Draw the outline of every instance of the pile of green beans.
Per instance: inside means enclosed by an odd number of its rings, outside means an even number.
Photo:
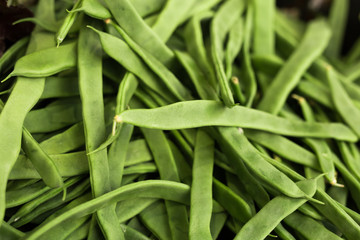
[[[18,20],[35,22],[36,26],[33,32],[10,47],[0,59],[0,227],[0,239],[57,240],[103,239],[116,240],[196,240],[219,239],[254,240],[261,239],[360,240],[360,70],[360,39],[345,56],[341,54],[349,4],[349,0],[332,0],[329,14],[305,23],[276,9],[276,0],[85,0],[70,1],[40,0],[33,8],[35,17]]]

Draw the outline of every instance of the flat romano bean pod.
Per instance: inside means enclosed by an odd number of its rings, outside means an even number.
[[[211,12],[201,13],[196,15],[190,19],[186,25],[184,32],[184,36],[186,45],[188,51],[197,63],[204,74],[210,85],[215,89],[217,86],[215,74],[210,62],[208,60],[206,49],[204,45],[203,34],[201,27],[201,21],[212,16],[214,14]]]
[[[332,100],[336,109],[340,115],[344,120],[354,131],[360,137],[360,127],[359,123],[360,115],[360,111],[352,102],[350,98],[339,81],[333,70],[329,67],[327,71],[327,79],[329,83],[330,87],[331,94]]]
[[[165,42],[167,41],[181,22],[190,9],[195,3],[195,0],[186,0],[180,2],[176,0],[167,1],[165,5],[156,20],[156,21],[152,27],[152,29],[159,37],[159,38]]]
[[[353,141],[357,140],[355,134],[345,126],[339,123],[308,123],[300,121],[293,121],[282,118],[260,111],[240,106],[235,106],[230,109],[225,107],[222,103],[208,100],[195,100],[191,101],[181,102],[158,108],[152,109],[137,109],[125,111],[119,115],[118,122],[124,122],[143,127],[166,130],[191,128],[207,126],[234,126],[262,130],[284,135],[303,137],[332,138],[340,140]]]
[[[159,173],[161,179],[179,182],[180,181],[178,172],[176,164],[169,145],[166,138],[164,133],[162,131],[142,128],[142,131],[144,135],[148,145],[153,154],[154,160],[158,169]],[[189,225],[187,212],[185,206],[175,203],[169,201],[165,201],[165,203],[169,219],[169,224],[172,238],[181,240],[182,239],[187,239],[189,235],[188,228]]]
[[[60,154],[75,150],[79,148],[85,144],[84,130],[83,123],[81,122],[75,124],[69,128],[64,131],[49,138],[45,140],[40,143],[40,146],[46,153],[51,154]]]
[[[107,6],[110,11],[117,22],[130,38],[132,38],[136,43],[155,57],[159,61],[166,66],[169,66],[173,60],[174,56],[172,52],[162,41],[150,28],[143,20],[136,11],[136,10],[129,0],[115,1],[105,0]]]
[[[169,224],[168,220],[168,216],[166,210],[165,204],[161,201],[157,201],[141,212],[139,216],[141,220],[144,224],[157,238],[162,239],[171,239],[171,233]]]
[[[227,107],[231,107],[235,104],[229,84],[228,80],[226,76],[224,66],[222,62],[224,52],[222,48],[223,42],[227,33],[230,29],[230,28],[243,11],[245,5],[243,1],[232,0],[226,2],[219,10],[215,15],[212,21],[210,33],[211,37],[211,56],[213,64],[215,69],[216,77],[220,87],[220,91],[222,99]]]
[[[254,53],[262,55],[267,55],[274,54],[275,50],[274,51],[275,45],[275,33],[274,29],[275,19],[275,0],[266,1],[264,2],[260,0],[253,1],[254,7]]]
[[[213,182],[213,186],[214,198],[219,202],[221,206],[223,206],[228,213],[236,219],[242,222],[243,223],[248,221],[252,216],[252,211],[249,205],[244,200],[225,185],[216,179],[214,177]]]
[[[165,86],[157,80],[157,78],[155,75],[131,49],[125,42],[118,38],[106,33],[97,30],[93,28],[91,28],[99,34],[102,45],[104,50],[110,57],[114,59],[126,68],[130,72],[139,77],[142,82],[150,88],[172,102],[174,97],[163,94],[167,92],[167,91]],[[116,50],[113,50],[115,46]]]
[[[339,240],[343,239],[327,229],[320,223],[309,217],[305,216],[300,213],[294,212],[285,218],[284,221],[287,225],[291,226],[295,231],[300,233],[300,234],[308,239],[317,238],[315,239],[332,240]]]
[[[35,231],[27,235],[27,239],[31,240],[33,239],[37,239],[60,223],[74,217],[79,218],[87,215],[109,204],[117,202],[122,200],[141,197],[160,198],[187,204],[189,203],[189,186],[179,183],[163,180],[149,180],[127,185],[118,189],[102,195],[96,198],[79,205],[51,220]]]
[[[51,190],[31,201],[25,204],[18,209],[16,213],[12,215],[8,222],[11,223],[16,222],[25,215],[28,214],[41,204],[46,201],[61,193],[62,189],[51,189]],[[66,188],[67,188],[77,183],[77,182],[81,180],[81,177],[76,177],[65,181],[64,186]]]
[[[30,133],[44,133],[59,130],[63,128],[74,124],[82,120],[81,111],[81,103],[79,99],[75,99],[72,101],[64,100],[55,105],[50,105],[39,109],[33,110],[25,117],[24,125]]]
[[[252,106],[256,93],[257,88],[257,84],[254,71],[251,64],[250,57],[250,50],[251,38],[252,34],[251,32],[253,24],[253,20],[254,10],[252,3],[248,7],[248,13],[245,20],[244,33],[244,41],[242,53],[242,70],[244,73],[244,90],[246,94],[246,106],[248,107]]]
[[[26,235],[22,232],[13,227],[9,224],[5,222],[2,222],[0,226],[0,236],[5,239],[10,240],[16,240],[21,238],[25,236]]]
[[[310,152],[288,139],[284,137],[274,134],[266,132],[247,129],[249,130],[245,130],[245,134],[249,139],[258,143],[274,152],[280,156],[300,164],[305,165],[314,169],[319,169],[319,165],[317,161],[315,156]]]
[[[330,32],[324,20],[319,20],[313,22],[308,28],[299,46],[278,74],[264,94],[264,95],[257,108],[274,114],[278,114],[285,102],[289,94],[299,81],[301,76],[310,65],[322,52],[325,48],[330,38]],[[314,44],[313,38],[320,39]]]
[[[141,212],[146,208],[159,199],[149,198],[140,198],[142,199],[130,200],[125,200],[118,203],[116,207],[116,212],[120,223],[123,223],[128,220],[137,215]]]
[[[157,74],[164,83],[172,93],[178,99],[183,101],[192,99],[189,90],[186,89],[171,71],[167,69],[165,65],[164,65],[148,52],[140,46],[132,39],[117,25],[113,24],[113,25],[120,34],[131,48],[136,52],[149,67],[153,72]]]
[[[201,99],[206,100],[218,100],[218,97],[214,89],[209,84],[207,79],[205,79],[205,75],[204,75],[195,61],[191,56],[184,52],[179,51],[175,51],[175,54],[177,58],[182,64],[188,73],[197,91],[197,92]]]
[[[41,147],[37,141],[33,138],[27,129],[23,128],[22,144],[22,148],[27,156],[31,161],[36,170],[39,174],[46,185],[53,188],[63,187],[64,183],[59,171],[51,158]]]
[[[214,140],[201,130],[198,130],[195,145],[193,167],[193,177],[190,200],[190,212],[189,235],[189,239],[212,239],[210,227],[212,208],[212,180],[214,160]]]
[[[297,199],[291,198],[284,196],[278,196],[273,199],[268,203],[254,216],[241,228],[240,232],[236,235],[235,240],[245,239],[264,239],[284,218],[293,212],[307,201],[306,199]],[[316,193],[316,180],[312,179],[310,180],[305,180],[297,183],[297,186],[301,188],[307,195],[312,196]],[[256,227],[261,225],[261,228]]]
[[[45,49],[26,55],[18,60],[15,65],[14,70],[2,81],[4,81],[14,76],[35,77],[47,77],[62,71],[68,69],[72,68],[76,66],[76,49],[77,43],[73,42],[62,46],[58,48],[56,47]],[[53,57],[56,56],[56,58]]]
[[[33,199],[50,190],[50,188],[45,185],[42,181],[38,182],[20,189],[9,191],[6,192],[6,207],[9,208],[21,205]]]
[[[17,227],[22,226],[32,221],[36,218],[47,212],[57,208],[58,207],[69,201],[71,201],[76,198],[85,193],[90,188],[90,184],[88,179],[85,179],[84,181],[74,187],[70,187],[67,192],[66,198],[64,200],[62,196],[58,194],[56,197],[54,197],[43,203],[26,215],[23,216],[14,223],[13,225]]]

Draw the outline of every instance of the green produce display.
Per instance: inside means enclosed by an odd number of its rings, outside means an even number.
[[[360,39],[345,56],[341,54],[349,6],[349,0],[331,0],[329,14],[316,16],[313,20],[305,22],[278,9],[274,0],[39,0],[29,7],[35,16],[21,19],[14,23],[31,22],[36,26],[30,35],[19,40],[5,51],[0,60],[0,240],[64,240],[97,239],[120,240],[197,240],[220,239],[253,240],[263,239],[360,240]]]

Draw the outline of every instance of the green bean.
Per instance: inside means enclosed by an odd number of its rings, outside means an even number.
[[[5,53],[1,56],[0,61],[0,72],[3,73],[7,72],[15,63],[20,57],[24,55],[25,51],[25,47],[28,43],[29,41],[29,37],[24,37],[15,43],[9,48],[5,51]]]
[[[67,202],[72,200],[78,197],[82,194],[89,189],[90,185],[89,181],[90,180],[86,179],[84,181],[74,187],[73,187],[69,189],[65,199],[64,201],[62,195],[57,195],[57,196],[43,203],[26,215],[23,216],[14,223],[13,225],[17,227],[25,224],[28,223],[33,220],[37,217],[47,212],[48,211],[55,209],[60,206]]]
[[[349,1],[347,0],[336,0],[332,2],[329,15],[329,24],[332,32],[332,36],[330,40],[327,48],[325,52],[326,56],[330,58],[339,58],[341,51],[341,47],[343,42],[346,25],[348,18],[347,19],[349,8]]]
[[[152,239],[148,237],[142,233],[127,225],[120,224],[124,232],[125,236],[126,239],[141,240],[150,240]]]
[[[254,53],[262,55],[270,55],[274,54],[275,50],[274,51],[275,45],[275,39],[274,28],[273,26],[275,22],[275,1],[272,0],[263,2],[259,0],[253,2],[255,11],[254,18]]]
[[[4,81],[14,76],[35,77],[47,77],[65,70],[72,68],[76,66],[76,42],[73,42],[58,48],[54,47],[37,51],[33,53],[26,55],[18,60],[15,65],[14,70],[2,81]],[[53,57],[56,56],[56,58]]]
[[[124,169],[124,175],[136,174],[140,174],[149,173],[157,172],[158,169],[154,163],[141,163],[143,164],[139,164],[128,167]]]
[[[87,28],[85,28],[80,31],[78,51],[79,86],[82,103],[84,127],[86,148],[88,153],[94,150],[105,140],[104,104],[102,95],[101,48],[100,40],[95,32]],[[109,163],[108,162],[106,150],[102,150],[94,154],[88,155],[91,184],[93,195],[97,197],[111,190]],[[97,212],[98,223],[104,234],[109,239],[124,239],[123,233],[119,228],[115,211],[115,205],[111,205]]]
[[[313,219],[321,221],[325,219],[324,218],[321,214],[319,214],[317,210],[312,207],[312,206],[307,203],[304,203],[300,208],[299,206],[298,211],[309,217],[313,218]],[[341,189],[343,189],[338,187],[333,187],[331,188]],[[320,177],[319,179],[321,179]]]
[[[27,115],[24,122],[24,126],[27,128],[30,133],[44,133],[58,130],[63,128],[74,124],[82,120],[81,113],[81,103],[79,99],[67,99],[58,102],[59,104],[54,105],[50,105],[44,108],[33,110]]]
[[[151,89],[158,93],[165,98],[171,102],[173,102],[173,97],[163,93],[168,92],[165,86],[157,80],[157,78],[153,72],[148,68],[130,48],[124,41],[109,34],[91,28],[99,34],[102,45],[104,50],[110,57],[114,59],[127,69],[130,72],[139,77],[139,81],[140,80]],[[122,54],[116,54],[121,53]]]
[[[178,172],[176,164],[169,145],[163,132],[162,131],[142,128],[142,131],[152,153],[161,178],[161,179],[179,182],[180,181]],[[169,223],[171,232],[172,239],[188,239],[188,225],[189,227],[187,212],[185,206],[175,203],[169,201],[165,201],[165,203],[169,219]]]
[[[339,83],[337,78],[333,70],[329,67],[327,71],[327,79],[329,83],[330,87],[331,94],[332,100],[336,109],[341,116],[344,120],[354,131],[359,137],[360,135],[360,128],[358,120],[360,116],[360,110],[352,103],[350,98],[340,83]]]
[[[342,177],[343,177],[347,187],[349,189],[352,196],[356,201],[355,200],[355,204],[359,207],[360,206],[360,202],[357,201],[360,200],[360,184],[357,179],[353,176],[336,155],[335,154],[333,160],[336,167],[342,175]]]
[[[296,231],[300,233],[302,235],[307,239],[321,239],[325,240],[329,239],[334,240],[338,240],[342,239],[324,227],[323,225],[316,221],[299,213],[295,212],[288,216],[284,219],[285,223],[290,226]]]
[[[110,147],[109,149],[108,156],[109,171],[111,188],[114,189],[121,187],[122,177],[123,173],[127,155],[127,150],[133,130],[134,126],[127,124],[123,124],[121,131],[118,137]]]
[[[127,124],[123,124],[120,130],[119,136],[117,138],[111,146],[108,155],[109,159],[110,181],[111,188],[115,189],[121,186],[122,176],[123,171],[125,163],[127,150],[133,130],[134,126]],[[123,111],[125,110],[129,102],[137,87],[138,83],[135,77],[131,73],[127,73],[124,77],[123,81],[120,84],[118,94],[116,100],[115,117]],[[116,127],[116,122],[114,119],[112,134],[115,135]]]
[[[16,240],[21,238],[25,236],[26,235],[22,232],[13,227],[9,224],[3,221],[0,226],[0,235],[2,238],[3,239],[12,240]]]
[[[129,0],[115,1],[105,0],[107,6],[110,11],[117,22],[120,26],[125,31],[128,36],[134,40],[134,42],[152,55],[160,62],[166,66],[169,66],[173,60],[174,56],[172,52],[150,28],[143,20],[136,11],[136,10],[130,2]]]
[[[88,236],[90,225],[90,221],[88,221],[84,223],[70,234],[70,235],[67,236],[66,240],[79,240],[84,239]]]
[[[204,75],[197,65],[197,63],[191,57],[191,56],[184,52],[179,51],[175,51],[175,54],[177,58],[184,67],[188,73],[197,91],[197,92],[201,99],[206,100],[218,100],[218,97],[214,89],[208,84],[208,80],[206,80]]]
[[[6,192],[6,208],[9,208],[21,205],[33,199],[50,190],[50,188],[45,185],[42,181],[38,182],[20,189],[9,191]]]
[[[1,155],[0,164],[2,167],[0,182],[0,219],[3,219],[5,208],[5,191],[8,177],[20,151],[22,128],[23,122],[27,113],[35,104],[40,97],[45,79],[38,79],[18,78],[13,90],[6,103],[0,115],[0,127],[1,131],[0,138],[0,157]],[[24,94],[30,92],[32,94]]]
[[[291,161],[310,167],[314,169],[319,169],[319,165],[314,155],[290,140],[284,137],[270,133],[254,130],[246,129],[245,134],[249,139],[264,146],[274,152],[280,156],[285,158]]]
[[[264,160],[262,156],[258,154],[256,150],[247,139],[241,129],[230,128],[222,127],[220,130],[221,134],[227,138],[228,143],[235,152],[256,175],[258,177],[265,182],[275,189],[287,196],[295,198],[304,198],[310,200],[311,197],[298,188],[294,182],[283,173]]]
[[[163,198],[167,200],[175,201],[188,204],[189,202],[189,188],[187,185],[170,181],[160,180],[149,180],[127,185],[86,202],[75,207],[70,210],[63,213],[57,217],[43,225],[35,231],[27,236],[29,240],[35,239],[50,230],[61,222],[76,216],[77,218],[85,216],[109,204],[123,200],[139,197],[159,198]]]
[[[214,14],[211,12],[201,13],[196,15],[190,19],[185,28],[184,32],[184,36],[186,44],[187,50],[198,64],[200,68],[203,72],[207,80],[211,87],[217,90],[217,84],[215,74],[213,69],[211,65],[208,60],[208,58],[203,39],[203,35],[201,27],[201,20],[212,16]]]
[[[11,180],[8,182],[6,190],[9,191],[13,190],[17,190],[33,184],[39,181],[38,179],[28,179],[24,180]]]
[[[75,124],[69,128],[64,131],[49,138],[45,140],[40,143],[40,146],[46,153],[51,154],[58,154],[65,153],[70,151],[75,150],[84,145],[85,140],[84,135],[84,130],[83,123],[81,122]]]
[[[331,158],[332,158],[332,153],[330,148],[326,142],[321,140],[305,138],[304,141],[315,153],[319,162],[320,167],[322,171],[322,172],[326,173],[325,177],[327,178],[332,185],[337,185],[337,181],[335,175],[335,169],[334,164]],[[306,99],[296,95],[296,97],[301,107],[304,117],[305,118],[307,122],[315,122],[315,119],[314,114],[310,106],[306,100]]]
[[[83,0],[77,0],[74,5],[72,9],[68,14],[64,20],[63,23],[57,32],[56,37],[57,48],[62,43],[68,33],[70,29],[74,23],[78,15],[78,12],[74,11],[75,10],[81,7],[82,1]]]
[[[152,156],[148,148],[144,139],[138,139],[130,142],[127,150],[127,154],[125,164],[125,166],[128,166],[144,162],[150,161],[152,160]]]
[[[254,216],[245,224],[237,235],[234,239],[238,240],[241,239],[264,239],[284,218],[293,212],[307,201],[306,199],[299,199],[289,198],[285,196],[278,196],[273,199],[268,203]],[[309,196],[313,196],[316,191],[316,181],[315,179],[299,181],[296,185]],[[262,226],[260,228],[255,226]]]
[[[105,240],[105,237],[104,237],[98,224],[97,225],[97,220],[95,215],[93,215],[90,221],[90,223],[88,235],[87,239],[90,240]]]
[[[253,24],[253,19],[254,11],[253,6],[251,3],[248,7],[248,12],[245,20],[244,35],[244,42],[242,58],[242,66],[241,66],[244,73],[244,89],[246,94],[247,99],[246,106],[249,107],[252,105],[256,94],[257,86],[254,70],[252,69],[250,57],[250,51],[251,37],[252,33],[251,32]]]
[[[53,188],[63,187],[64,183],[59,171],[51,158],[40,146],[27,130],[27,129],[23,128],[22,144],[22,148],[28,157],[46,185]],[[67,188],[64,188],[64,192],[65,190]]]
[[[218,239],[220,232],[223,228],[227,218],[227,214],[223,212],[221,213],[213,213],[211,217],[210,228],[212,239]]]
[[[180,180],[180,181],[189,185],[191,185],[192,179],[192,170],[190,166],[182,154],[182,153],[179,149],[173,142],[169,140],[169,144],[177,167]]]
[[[28,214],[41,204],[59,194],[62,190],[63,189],[51,189],[51,190],[31,201],[25,204],[20,208],[12,216],[7,223],[11,223],[16,222],[25,215]],[[71,186],[81,180],[81,177],[76,177],[66,181],[64,184],[64,187],[67,188]],[[18,227],[20,226],[15,226]]]
[[[188,0],[180,2],[176,0],[170,0],[172,1],[167,1],[165,5],[157,18],[155,23],[152,27],[152,29],[158,36],[162,41],[166,42],[170,37],[181,22],[190,9],[195,4],[196,0]]]
[[[232,65],[235,59],[239,53],[241,49],[241,48],[244,38],[243,20],[240,16],[240,18],[237,18],[230,30],[225,52],[225,71],[227,79],[230,79],[232,75]]]
[[[148,52],[140,46],[132,39],[125,33],[125,31],[115,24],[112,24],[121,35],[127,43],[142,59],[149,67],[153,71],[156,73],[169,89],[173,95],[177,97],[181,101],[188,100],[192,98],[189,91],[185,88],[172,72],[165,67],[164,65]]]
[[[151,205],[140,213],[140,218],[141,220],[148,229],[159,239],[172,239],[171,232],[169,224],[167,211],[164,203],[160,201],[157,201]]]
[[[236,219],[242,222],[243,223],[248,221],[252,216],[252,211],[250,207],[245,201],[244,199],[243,199],[226,186],[216,179],[214,177],[213,181],[213,185],[214,197],[221,205],[221,206],[225,208],[228,213]]]
[[[59,171],[61,176],[65,177],[69,177],[83,174],[88,173],[89,169],[85,152],[81,151],[79,152],[69,153],[65,154],[51,155],[50,156],[54,162]],[[30,160],[25,157],[24,155],[20,155],[10,173],[9,179],[26,179],[33,178],[38,179],[41,177],[35,169]]]
[[[123,223],[128,220],[134,217],[145,209],[156,201],[157,201],[157,199],[149,198],[143,198],[139,199],[135,199],[137,200],[132,199],[123,201],[118,203],[116,207],[116,212],[118,217],[119,223]]]
[[[208,136],[205,132],[198,130],[195,144],[193,168],[193,176],[190,200],[190,214],[189,235],[189,239],[212,239],[210,228],[210,224],[212,208],[212,179],[214,159],[214,140]]]
[[[175,129],[182,129],[206,126],[235,126],[263,130],[280,134],[294,136],[319,137],[325,138],[330,137],[340,140],[356,141],[357,137],[353,134],[351,130],[341,124],[335,123],[309,123],[297,121],[292,121],[277,117],[264,112],[247,108],[240,106],[235,106],[230,109],[224,107],[221,103],[208,100],[195,100],[191,101],[181,102],[154,109],[137,109],[125,111],[119,115],[119,121],[122,122],[130,123],[136,126],[158,129],[170,130]]]
[[[264,95],[257,108],[274,114],[278,114],[285,102],[289,94],[298,83],[303,73],[322,52],[325,48],[330,38],[330,32],[324,20],[318,20],[310,24],[299,46],[284,66],[276,76],[267,90]],[[320,39],[315,44],[313,39]]]
[[[312,205],[323,215],[335,225],[347,238],[352,239],[356,239],[360,237],[360,228],[358,224],[339,206],[337,202],[330,197],[323,191],[318,189],[316,195],[315,193],[315,198],[325,203],[324,205],[314,204]]]
[[[359,171],[360,167],[359,160],[360,156],[356,145],[351,143],[352,144],[348,144],[344,142],[338,141],[337,143],[343,159],[346,165],[354,176],[360,179],[360,175],[358,171]]]
[[[227,107],[231,107],[235,104],[229,84],[226,76],[224,67],[222,63],[223,53],[222,46],[226,35],[229,30],[229,26],[232,26],[233,24],[240,15],[244,9],[245,5],[243,1],[231,0],[222,5],[219,10],[215,15],[212,21],[211,26],[210,34],[211,44],[211,58],[215,69],[216,77],[219,83],[220,87],[220,91],[222,99]]]

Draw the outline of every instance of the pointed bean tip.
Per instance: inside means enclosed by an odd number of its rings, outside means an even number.
[[[109,18],[107,19],[106,19],[103,21],[107,24],[109,24],[113,21]]]
[[[299,102],[299,104],[300,104],[306,101],[305,98],[296,94],[292,94],[291,97]]]
[[[238,128],[239,135],[240,134],[244,134],[244,132],[242,128]]]

